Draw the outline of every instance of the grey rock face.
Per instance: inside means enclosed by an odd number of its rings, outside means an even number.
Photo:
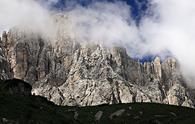
[[[173,58],[169,58],[162,62],[159,57],[155,58],[154,61],[142,63],[129,57],[124,48],[119,47],[107,48],[100,45],[93,44],[87,45],[83,45],[66,37],[58,37],[55,42],[43,38],[37,34],[23,32],[19,30],[13,29],[3,35],[1,48],[4,49],[1,56],[4,56],[5,60],[12,71],[10,75],[7,68],[4,71],[8,78],[9,78],[12,73],[14,77],[30,82],[33,87],[32,93],[43,96],[59,105],[70,105],[87,106],[103,104],[125,103],[134,102],[154,102],[194,107],[193,96],[190,89],[184,84],[186,83],[181,74],[177,61]],[[5,66],[0,69],[4,70]],[[3,38],[5,34],[7,38]]]
[[[9,62],[7,60],[6,53],[5,44],[4,44],[7,40],[8,37],[7,36],[6,32],[3,32],[2,37],[1,39],[0,37],[0,79],[5,80],[3,79],[8,79],[13,77],[13,75]]]

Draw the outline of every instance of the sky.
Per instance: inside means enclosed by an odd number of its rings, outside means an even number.
[[[138,22],[139,22],[141,18],[145,13],[146,9],[147,11],[148,5],[148,0],[119,0],[125,2],[130,6],[131,6],[131,14],[134,19]],[[61,10],[63,10],[69,7],[69,3],[71,2],[66,2],[63,0],[59,0],[56,2],[55,0],[51,0],[51,1],[55,1],[50,4],[50,9]],[[93,2],[101,2],[103,1],[114,2],[118,0],[74,0],[72,1],[76,1],[75,2],[71,4],[73,5],[77,5],[79,4],[83,6],[87,6]],[[45,0],[46,3],[49,0]],[[67,0],[67,1],[71,1],[72,0]]]
[[[143,58],[145,62],[157,55],[164,59],[168,56],[172,56],[177,59],[182,71],[186,76],[195,77],[195,37],[194,33],[195,25],[195,0],[63,0],[0,0],[0,31],[4,30],[8,30],[13,27],[18,26],[23,30],[37,32],[45,37],[52,39],[57,35],[59,30],[63,31],[65,36],[69,37],[83,43],[99,43],[108,47],[118,45],[126,48],[129,55],[134,58]],[[60,25],[53,20],[56,14],[61,14],[68,18],[62,20]]]

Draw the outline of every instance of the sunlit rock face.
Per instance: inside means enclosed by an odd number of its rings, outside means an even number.
[[[108,48],[98,44],[82,44],[69,38],[65,37],[61,34],[53,41],[45,39],[38,34],[34,33],[27,33],[23,31],[15,29],[11,29],[8,33],[4,33],[1,42],[1,55],[2,61],[0,61],[0,66],[2,78],[11,78],[13,77],[25,80],[33,86],[32,93],[36,95],[40,95],[45,97],[49,100],[59,105],[70,105],[87,106],[105,104],[125,103],[136,102],[151,102],[171,104],[182,106],[194,107],[194,95],[187,86],[179,69],[179,65],[175,58],[168,58],[162,62],[158,56],[151,62],[140,63],[140,62],[128,56],[125,49],[121,47],[116,47]]]
[[[7,59],[6,55],[7,55],[6,51],[7,51],[5,48],[5,44],[7,41],[7,36],[6,32],[3,32],[2,37],[0,39],[0,78],[1,80],[8,79],[13,77],[12,68],[11,70],[10,64]]]

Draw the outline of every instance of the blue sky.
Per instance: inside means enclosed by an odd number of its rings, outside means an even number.
[[[139,24],[139,22],[141,18],[145,13],[148,7],[148,0],[58,0],[58,2],[57,3],[50,5],[51,9],[60,10],[58,11],[63,10],[69,7],[71,1],[71,5],[73,6],[79,4],[83,6],[86,6],[93,2],[105,2],[103,1],[112,2],[119,1],[126,2],[131,8],[131,10],[132,14],[131,12],[133,19],[135,19]]]

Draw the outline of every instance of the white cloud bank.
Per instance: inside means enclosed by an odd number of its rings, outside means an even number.
[[[0,0],[0,30],[2,33],[2,30],[7,30],[13,27],[18,26],[26,30],[29,30],[44,33],[44,35],[48,35],[52,34],[55,28],[55,27],[52,21],[50,12],[46,9],[41,6],[36,0]]]
[[[108,46],[111,45],[116,44],[125,46],[125,44],[133,43],[137,44],[136,43],[139,38],[137,37],[138,35],[138,30],[130,14],[130,8],[127,4],[120,2],[113,3],[102,2],[100,3],[95,3],[87,7],[77,6],[73,9],[65,13],[69,19],[71,23],[71,30],[68,32],[73,32],[76,34],[74,35],[79,41],[86,42],[84,41],[91,42],[97,42]]]
[[[146,40],[145,46],[147,47],[146,49],[152,53],[156,53],[158,52],[166,49],[170,51],[179,61],[181,65],[181,69],[185,72],[183,73],[193,77],[195,76],[195,26],[195,1],[193,0],[152,0],[153,4],[156,5],[153,9],[153,10],[157,17],[158,15],[158,19],[145,18],[142,23],[141,28],[140,26],[140,31]]]
[[[148,54],[154,54],[164,53],[164,51],[170,51],[170,53],[178,59],[185,74],[187,74],[191,76],[195,76],[195,28],[195,0],[150,0],[151,4],[151,9],[153,12],[154,16],[143,17],[139,26],[135,26],[135,21],[131,18],[130,11],[130,7],[126,3],[122,2],[109,3],[107,2],[95,2],[87,7],[77,6],[70,10],[62,12],[69,18],[63,22],[65,27],[61,26],[69,36],[74,38],[80,41],[91,42],[96,42],[104,44],[108,46],[115,44],[121,45],[138,54],[133,53],[130,55],[135,56],[137,55],[142,56]],[[59,28],[54,24],[53,19],[52,12],[46,9],[41,6],[34,0],[0,0],[0,28],[8,29],[14,26],[21,25],[25,28],[30,29],[34,31],[40,32],[46,35],[51,35],[56,33],[56,28]],[[49,4],[57,1],[55,0],[50,0]]]

